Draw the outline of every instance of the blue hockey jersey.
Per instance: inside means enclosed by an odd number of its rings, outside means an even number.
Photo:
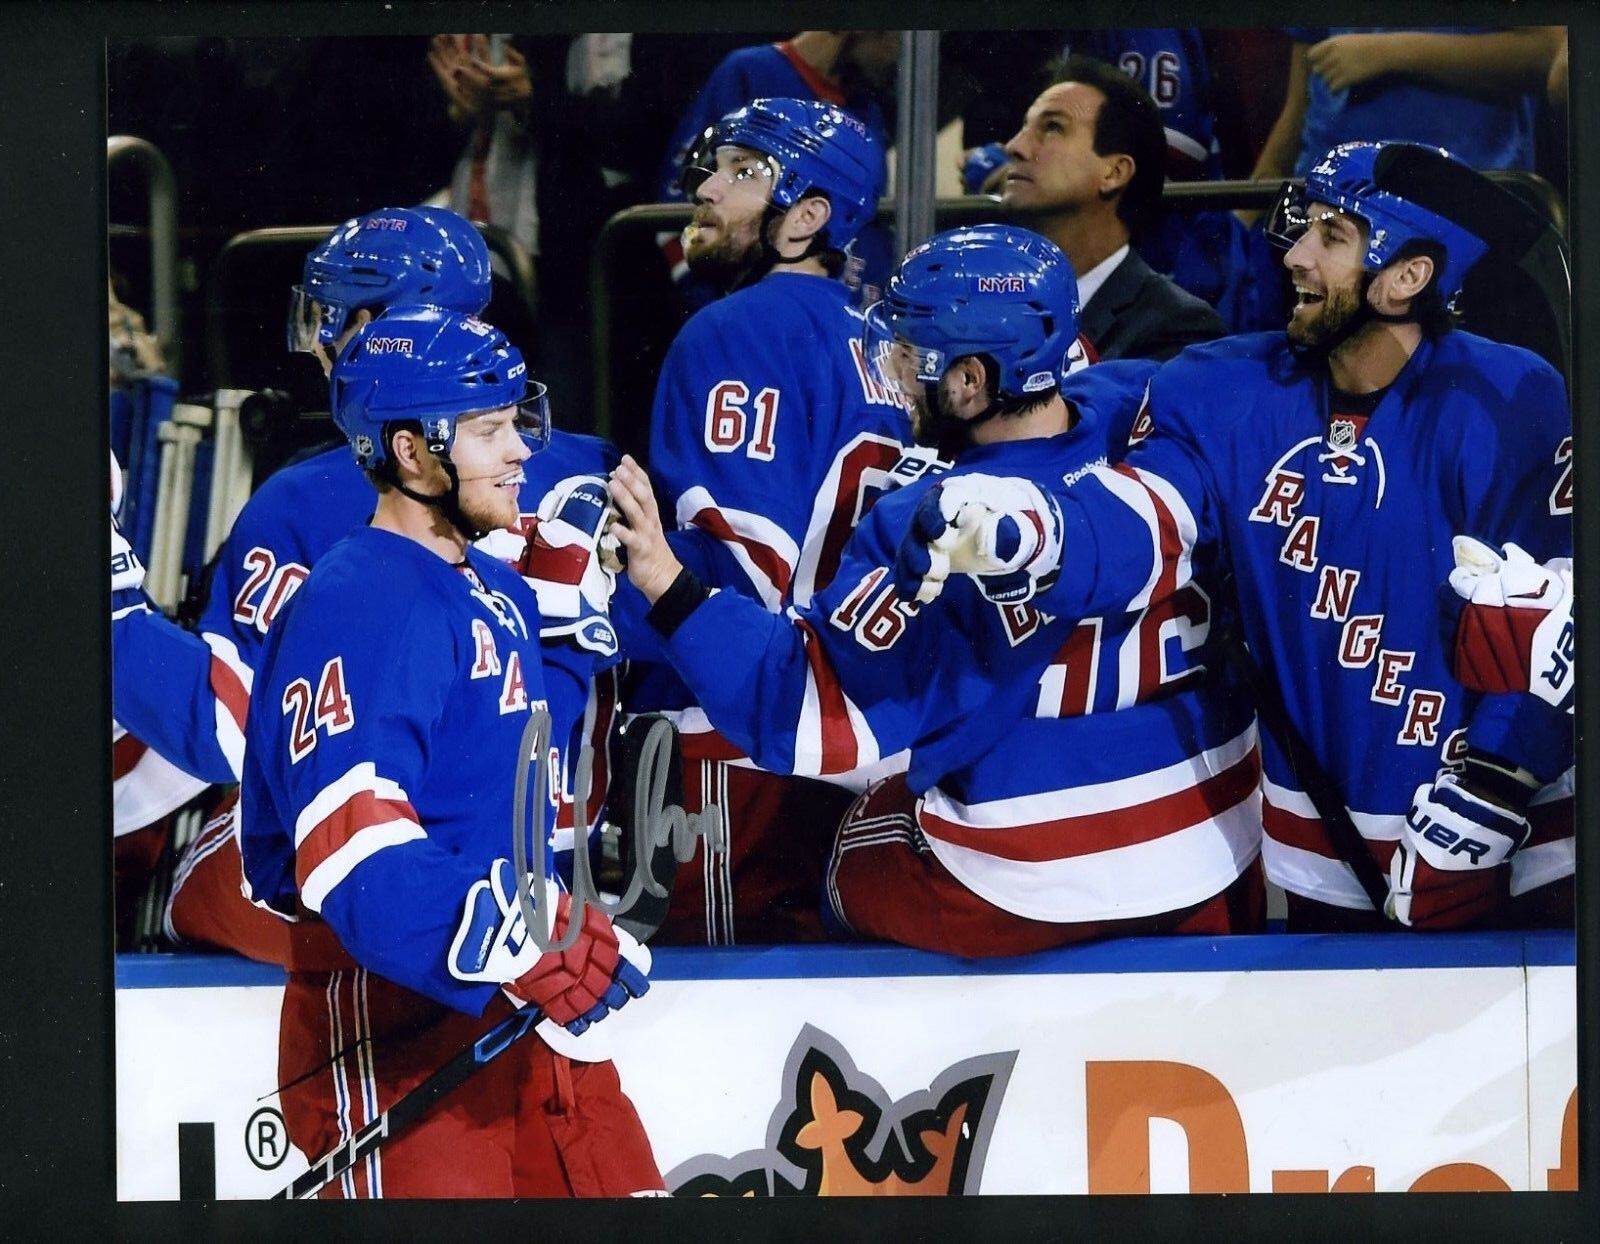
[[[680,332],[663,363],[652,410],[650,469],[680,528],[680,557],[710,583],[736,589],[775,611],[791,603],[803,605],[832,580],[851,530],[886,487],[933,461],[925,451],[906,452],[912,441],[908,416],[899,401],[871,376],[861,349],[861,321],[841,283],[820,276],[778,272],[699,311]],[[630,708],[681,710],[692,704],[687,692],[668,670],[657,670],[630,692]],[[712,742],[702,717],[679,715],[687,755],[731,758],[725,748]]]
[[[340,445],[287,467],[272,475],[245,505],[218,554],[199,632],[218,663],[231,672],[247,698],[266,633],[276,616],[303,583],[317,560],[341,538],[366,524],[375,508],[376,494],[346,446]],[[596,815],[604,794],[604,750],[615,700],[615,674],[606,670],[615,661],[597,656],[565,636],[550,636],[545,662],[560,762],[552,767],[552,798],[558,802],[556,824],[565,831],[562,850],[569,848],[572,825],[571,780],[577,742],[587,738],[598,752],[591,810]],[[614,446],[600,438],[556,431],[546,449],[527,459],[522,499],[525,513],[517,527],[485,535],[479,546],[502,561],[514,561],[521,555],[533,509],[549,487],[572,475],[609,473],[620,457]],[[237,770],[243,744],[244,703],[228,708],[218,698],[217,739]],[[184,715],[174,703],[165,706],[170,717],[188,722],[205,719],[203,711]]]
[[[471,884],[485,876],[495,858],[512,856],[513,793],[521,741],[530,708],[545,707],[536,597],[513,569],[474,548],[455,566],[413,541],[383,530],[362,527],[325,553],[265,638],[248,726],[239,839],[252,899],[288,917],[318,912],[358,962],[392,981],[468,1013],[481,1013],[496,986],[458,981],[447,970],[447,952]]]
[[[1080,622],[984,600],[971,579],[955,575],[932,604],[899,599],[889,578],[897,548],[932,477],[907,483],[878,502],[849,541],[838,576],[807,605],[774,616],[732,592],[719,592],[693,612],[667,643],[671,658],[701,698],[710,719],[764,768],[821,776],[849,771],[909,748],[908,784],[919,795],[917,822],[932,851],[960,881],[998,907],[1041,921],[1086,921],[1161,913],[1202,901],[1230,884],[1259,853],[1258,766],[1252,716],[1213,649],[1211,603],[1201,591],[1151,591],[1131,610]],[[951,474],[1015,475],[1069,490],[1123,451],[1152,363],[1130,361],[1097,365],[1069,378],[1066,391],[1080,418],[1063,436],[975,447],[964,452]]]
[[[1152,97],[1160,112],[1169,147],[1168,176],[1179,180],[1216,179],[1222,175],[1216,141],[1208,62],[1201,30],[1193,28],[1117,28],[1066,32],[1062,53],[1084,55],[1118,66]]]
[[[1238,337],[1190,348],[1155,375],[1130,454],[1121,468],[1096,470],[1087,486],[1060,491],[1064,519],[1062,575],[1036,606],[1068,616],[1091,616],[1122,607],[1157,576],[1171,572],[1214,596],[1223,589],[1206,567],[1218,555],[1231,571],[1245,638],[1381,865],[1387,865],[1415,790],[1472,745],[1522,765],[1550,785],[1534,810],[1535,838],[1513,860],[1513,893],[1572,871],[1569,789],[1570,726],[1530,696],[1481,696],[1454,682],[1438,594],[1453,565],[1451,538],[1458,534],[1521,545],[1542,561],[1571,548],[1571,425],[1562,379],[1534,354],[1458,331],[1421,344],[1369,415],[1330,409],[1327,371],[1298,361],[1282,333]],[[1291,892],[1353,909],[1371,907],[1349,866],[1340,861],[1309,799],[1271,736],[1264,740],[1266,861],[1269,876]]]

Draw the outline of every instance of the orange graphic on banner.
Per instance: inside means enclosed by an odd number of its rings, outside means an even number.
[[[667,1184],[677,1196],[948,1196],[977,1192],[989,1136],[1016,1053],[1008,1052],[970,1058],[943,1071],[928,1089],[895,1100],[854,1066],[843,1046],[826,1033],[806,1024],[792,1048],[784,1074],[785,1094],[768,1124],[768,1146],[730,1158],[709,1154],[694,1158],[668,1173]]]
[[[1088,1157],[1088,1188],[1091,1193],[1148,1194],[1151,1190],[1150,1120],[1166,1119],[1181,1126],[1187,1140],[1189,1191],[1214,1193],[1249,1192],[1248,1152],[1242,1119],[1231,1093],[1218,1079],[1202,1069],[1180,1063],[1156,1061],[1111,1061],[1086,1063],[1086,1122]],[[1371,1165],[1347,1168],[1331,1184],[1328,1170],[1294,1169],[1271,1171],[1272,1191],[1287,1193],[1373,1192],[1377,1175]],[[1494,1171],[1477,1163],[1459,1162],[1435,1166],[1414,1179],[1409,1192],[1472,1192],[1511,1191],[1508,1182]],[[1548,1188],[1553,1191],[1577,1190],[1576,1092],[1569,1098],[1562,1125],[1561,1165],[1548,1171]]]
[[[1560,1167],[1548,1169],[1547,1186],[1549,1191],[1578,1191],[1577,1146],[1577,1092],[1575,1088],[1569,1097],[1564,1113],[1560,1145]]]
[[[917,1136],[932,1160],[925,1175],[913,1181],[891,1173],[875,1182],[863,1175],[852,1161],[846,1143],[870,1136],[865,1115],[859,1111],[840,1108],[826,1076],[815,1074],[811,1086],[811,1122],[801,1125],[795,1136],[796,1146],[819,1153],[821,1174],[817,1196],[868,1196],[949,1195],[954,1161],[966,1114],[965,1103],[957,1104],[944,1124],[923,1129]]]
[[[1150,1193],[1149,1120],[1166,1118],[1180,1125],[1188,1137],[1189,1187],[1192,1192],[1248,1192],[1248,1162],[1243,1124],[1231,1094],[1213,1075],[1181,1062],[1087,1062],[1086,1089],[1089,1193]]]

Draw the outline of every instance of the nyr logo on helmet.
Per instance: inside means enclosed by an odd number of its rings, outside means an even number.
[[[382,355],[387,354],[400,354],[409,355],[413,354],[414,346],[413,340],[409,338],[391,337],[371,337],[367,343],[367,349],[369,353]]]
[[[1018,275],[1006,276],[978,276],[977,281],[977,289],[979,293],[1023,293],[1026,289],[1024,278]]]
[[[366,220],[363,227],[367,230],[374,230],[396,232],[403,232],[407,230],[409,222],[401,218],[381,217],[373,217]]]

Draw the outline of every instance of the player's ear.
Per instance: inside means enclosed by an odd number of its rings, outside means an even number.
[[[1387,314],[1400,313],[1409,303],[1423,292],[1436,277],[1437,271],[1434,257],[1425,253],[1419,253],[1394,261],[1385,267],[1374,282],[1372,301],[1377,310]]]
[[[817,193],[805,197],[791,207],[785,216],[779,242],[807,243],[828,224],[832,213],[830,201],[824,196]]]
[[[956,360],[946,373],[950,396],[956,412],[960,417],[965,418],[975,415],[988,407],[991,402],[989,379],[984,359],[976,355],[967,355]]]
[[[412,429],[401,427],[389,432],[389,456],[400,475],[421,475],[425,469],[423,460],[426,450],[421,437]]]

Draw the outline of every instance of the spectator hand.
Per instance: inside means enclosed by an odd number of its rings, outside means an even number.
[[[1346,34],[1329,37],[1311,46],[1305,55],[1308,70],[1321,76],[1332,91],[1344,91],[1387,73],[1395,72],[1398,67],[1390,63],[1391,36],[1387,34]]]
[[[1527,819],[1464,788],[1455,773],[1447,771],[1417,789],[1389,870],[1390,894],[1385,906],[1387,914],[1408,927],[1444,929],[1459,927],[1493,912],[1504,894],[1509,857],[1525,842],[1531,829]]]
[[[450,101],[452,116],[458,120],[488,119],[496,110],[523,107],[532,96],[531,76],[525,58],[512,47],[504,48],[504,63],[496,65],[489,62],[489,40],[482,34],[467,35],[435,35],[430,45],[429,63]]]
[[[470,47],[473,40],[481,40],[482,36],[447,34],[434,35],[430,43],[428,58],[430,67],[449,101],[451,118],[459,122],[476,118],[483,106],[482,99],[467,88],[465,77],[466,68],[471,59]]]

